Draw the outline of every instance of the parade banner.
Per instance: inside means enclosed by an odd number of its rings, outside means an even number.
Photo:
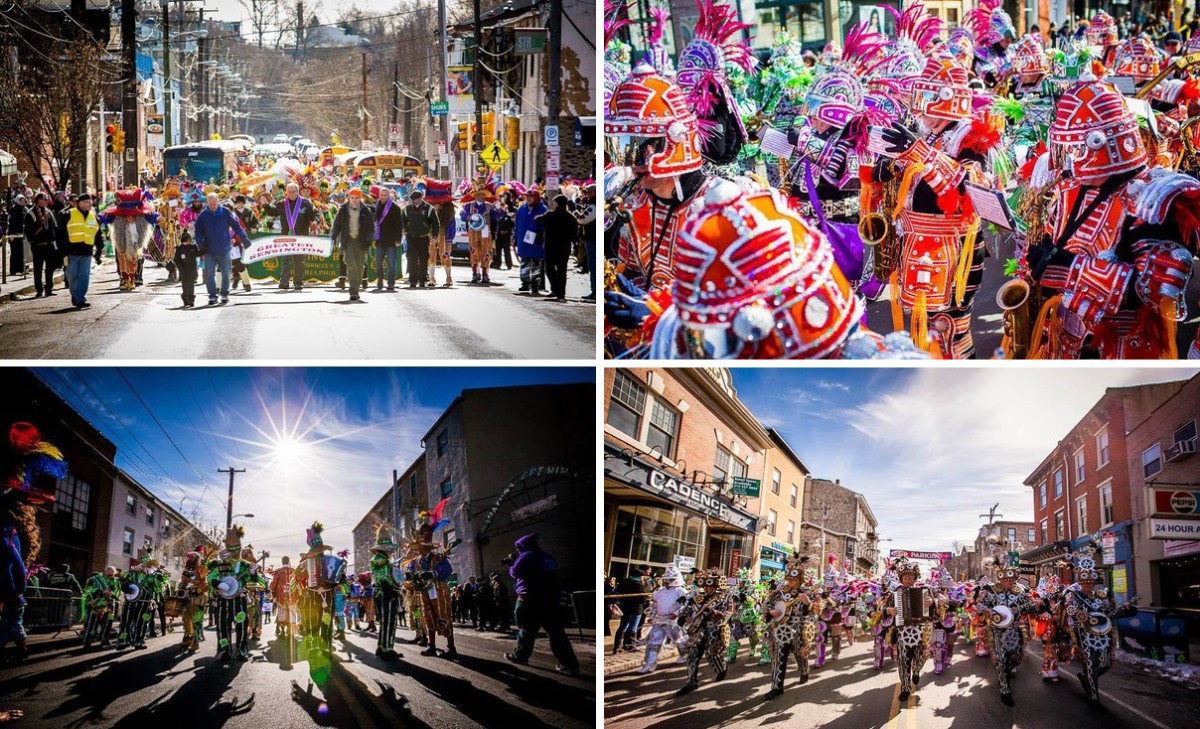
[[[474,88],[472,79],[473,67],[468,65],[461,66],[451,66],[447,68],[447,76],[446,80],[448,109],[451,114],[461,114],[470,113],[474,108]]]
[[[950,559],[952,555],[950,552],[920,551],[904,550],[893,549],[888,553],[891,558],[905,557],[911,559],[936,560],[940,562],[944,562]]]
[[[328,258],[332,252],[332,242],[331,238],[312,236],[275,235],[253,238],[250,247],[242,251],[242,262],[248,264],[271,258],[287,255],[301,255]]]

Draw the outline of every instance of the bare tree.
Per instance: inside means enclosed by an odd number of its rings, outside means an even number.
[[[33,165],[43,186],[68,190],[74,172],[72,162],[83,158],[86,152],[88,120],[96,109],[112,73],[102,59],[103,50],[89,40],[78,39],[65,43],[55,50],[54,64],[46,63],[45,58],[22,54],[17,63],[17,73],[0,75],[0,105],[8,110],[8,139]],[[49,181],[42,173],[49,169]]]
[[[248,14],[253,33],[257,38],[257,47],[262,48],[264,44],[264,33],[269,29],[277,25],[280,17],[280,0],[239,0],[239,4],[245,9]],[[275,33],[277,39],[283,33]]]

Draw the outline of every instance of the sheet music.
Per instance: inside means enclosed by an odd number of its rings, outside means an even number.
[[[1010,231],[1015,230],[1016,226],[1015,220],[1003,192],[969,182],[966,185],[966,191],[976,212],[983,220],[993,223],[999,227]]]
[[[764,131],[760,145],[761,150],[789,160],[795,152],[795,147],[790,143],[786,134],[772,127],[767,126]]]

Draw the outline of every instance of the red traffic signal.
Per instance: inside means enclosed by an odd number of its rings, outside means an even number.
[[[117,131],[118,127],[114,124],[109,124],[105,127],[105,131],[107,135],[112,135]]]

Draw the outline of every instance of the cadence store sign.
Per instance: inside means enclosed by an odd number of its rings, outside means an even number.
[[[691,484],[681,481],[667,473],[635,459],[631,468],[618,456],[606,454],[606,469],[610,477],[617,476],[630,486],[655,495],[709,517],[750,533],[757,532],[757,517],[736,507],[724,497]]]

